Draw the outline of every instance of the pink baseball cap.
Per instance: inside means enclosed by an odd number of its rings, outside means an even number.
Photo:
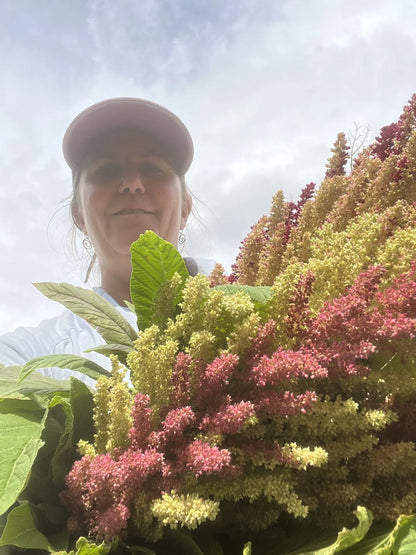
[[[81,163],[88,145],[94,138],[103,133],[115,129],[133,129],[142,131],[147,133],[160,143],[172,157],[179,175],[184,175],[191,165],[194,150],[191,135],[182,121],[173,113],[160,105],[143,99],[125,97],[109,99],[90,106],[77,115],[68,127],[63,138],[63,152],[65,159],[72,171],[76,171]]]

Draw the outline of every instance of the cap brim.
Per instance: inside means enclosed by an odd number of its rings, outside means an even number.
[[[194,152],[192,139],[188,130],[182,121],[174,114],[165,108],[157,104],[146,100],[134,98],[113,98],[93,105],[81,112],[70,124],[63,138],[63,154],[70,168],[74,171],[79,169],[89,143],[96,137],[110,130],[119,128],[134,129],[148,133],[165,148],[175,164],[179,175],[184,175],[190,166],[192,161]]]

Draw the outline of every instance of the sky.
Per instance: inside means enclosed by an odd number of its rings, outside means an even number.
[[[61,142],[67,125],[82,109],[103,99],[121,96],[142,97],[161,104],[176,113],[190,129],[195,145],[195,160],[187,175],[187,184],[195,196],[199,215],[187,227],[184,255],[218,261],[229,271],[242,241],[256,221],[269,210],[273,194],[280,189],[287,200],[296,201],[302,188],[312,180],[319,186],[325,174],[325,165],[338,132],[352,130],[356,124],[369,128],[369,141],[379,134],[380,128],[397,120],[405,104],[416,91],[416,3],[412,0],[196,0],[0,0],[0,20],[3,24],[0,39],[0,168],[2,177],[0,191],[0,335],[21,325],[34,325],[63,311],[61,306],[43,297],[32,284],[48,280],[82,285],[88,261],[78,238],[73,237],[67,202],[71,191],[71,175],[62,157]],[[87,286],[100,284],[96,274]]]

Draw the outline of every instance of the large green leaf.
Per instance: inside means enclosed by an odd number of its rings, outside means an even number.
[[[73,419],[68,396],[57,394],[52,400],[41,438],[44,442],[32,466],[30,477],[26,486],[20,497],[26,499],[36,499],[36,503],[46,503],[59,504],[59,490],[63,488],[64,478],[71,466],[74,456],[70,450],[72,446],[72,425]]]
[[[301,548],[294,551],[290,549],[278,549],[272,554],[284,553],[288,555],[333,555],[346,552],[352,546],[359,545],[359,543],[367,534],[373,521],[372,513],[363,507],[359,506],[355,512],[359,522],[356,528],[348,529],[345,528],[339,532],[335,540],[328,539],[327,532],[318,533],[313,539]],[[295,536],[294,541],[298,542],[299,538]],[[365,554],[360,551],[361,555]],[[370,552],[364,552],[367,554]]]
[[[53,408],[60,408],[61,414],[57,439],[56,446],[51,459],[49,474],[55,485],[61,488],[63,487],[65,478],[69,471],[77,455],[76,450],[79,440],[92,441],[95,431],[93,419],[93,395],[89,388],[82,382],[71,376],[70,382],[71,384],[70,397],[68,399],[58,394],[52,400],[50,405],[51,413]]]
[[[108,376],[112,374],[96,363],[83,357],[75,355],[63,354],[58,355],[46,355],[32,359],[24,365],[19,376],[19,382],[23,380],[35,370],[44,368],[55,367],[77,371],[90,377],[97,380],[101,375]]]
[[[27,482],[33,463],[42,444],[41,436],[47,414],[47,410],[43,410],[34,401],[10,399],[2,399],[0,403],[0,435],[2,442],[0,473],[0,514],[4,513],[16,500]]]
[[[414,555],[416,552],[416,515],[401,515],[399,518],[396,526],[392,533],[394,537],[393,553],[403,555]]]
[[[36,500],[36,506],[30,505],[33,514],[36,522],[42,522],[49,543],[62,549],[67,546],[68,535],[66,531],[66,512],[60,504],[59,494],[63,487],[65,479],[74,461],[78,456],[76,449],[79,439],[92,440],[94,434],[93,413],[93,395],[90,389],[82,382],[71,376],[70,381],[70,392],[57,392],[50,401],[49,410],[42,436],[44,443],[33,464],[28,484],[22,493],[21,497],[29,500]]]
[[[365,538],[360,542],[345,551],[345,555],[399,555],[414,555],[416,552],[416,515],[401,515],[398,519],[395,526],[390,523],[380,523],[372,526]]]
[[[64,283],[57,284],[55,283],[45,282],[34,284],[45,296],[62,304],[71,311],[85,320],[100,334],[106,343],[113,343],[132,346],[134,340],[137,339],[137,333],[134,329],[113,305],[94,292],[83,288]]]
[[[45,550],[52,552],[53,549],[48,540],[38,529],[31,509],[28,502],[24,502],[23,504],[13,509],[8,516],[6,525],[0,540],[0,546],[16,546],[21,548]]]
[[[151,231],[146,231],[131,245],[132,261],[131,296],[137,316],[138,328],[144,331],[152,322],[155,311],[155,302],[163,286],[178,272],[184,282],[189,275],[184,260],[172,244],[162,239]]]
[[[362,540],[368,532],[373,521],[373,517],[372,513],[363,507],[359,506],[355,512],[355,513],[359,521],[358,527],[351,529],[343,529],[338,535],[334,544],[326,548],[318,550],[314,555],[331,555],[335,553],[341,552],[346,549]]]

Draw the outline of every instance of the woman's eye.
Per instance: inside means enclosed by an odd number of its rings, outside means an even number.
[[[100,166],[93,171],[92,178],[103,182],[109,182],[121,177],[123,170],[121,165],[113,163],[107,163],[109,164],[104,164]]]
[[[165,174],[166,170],[162,167],[157,164],[153,163],[143,163],[145,164],[141,164],[140,169],[141,173],[146,176],[161,176]]]

